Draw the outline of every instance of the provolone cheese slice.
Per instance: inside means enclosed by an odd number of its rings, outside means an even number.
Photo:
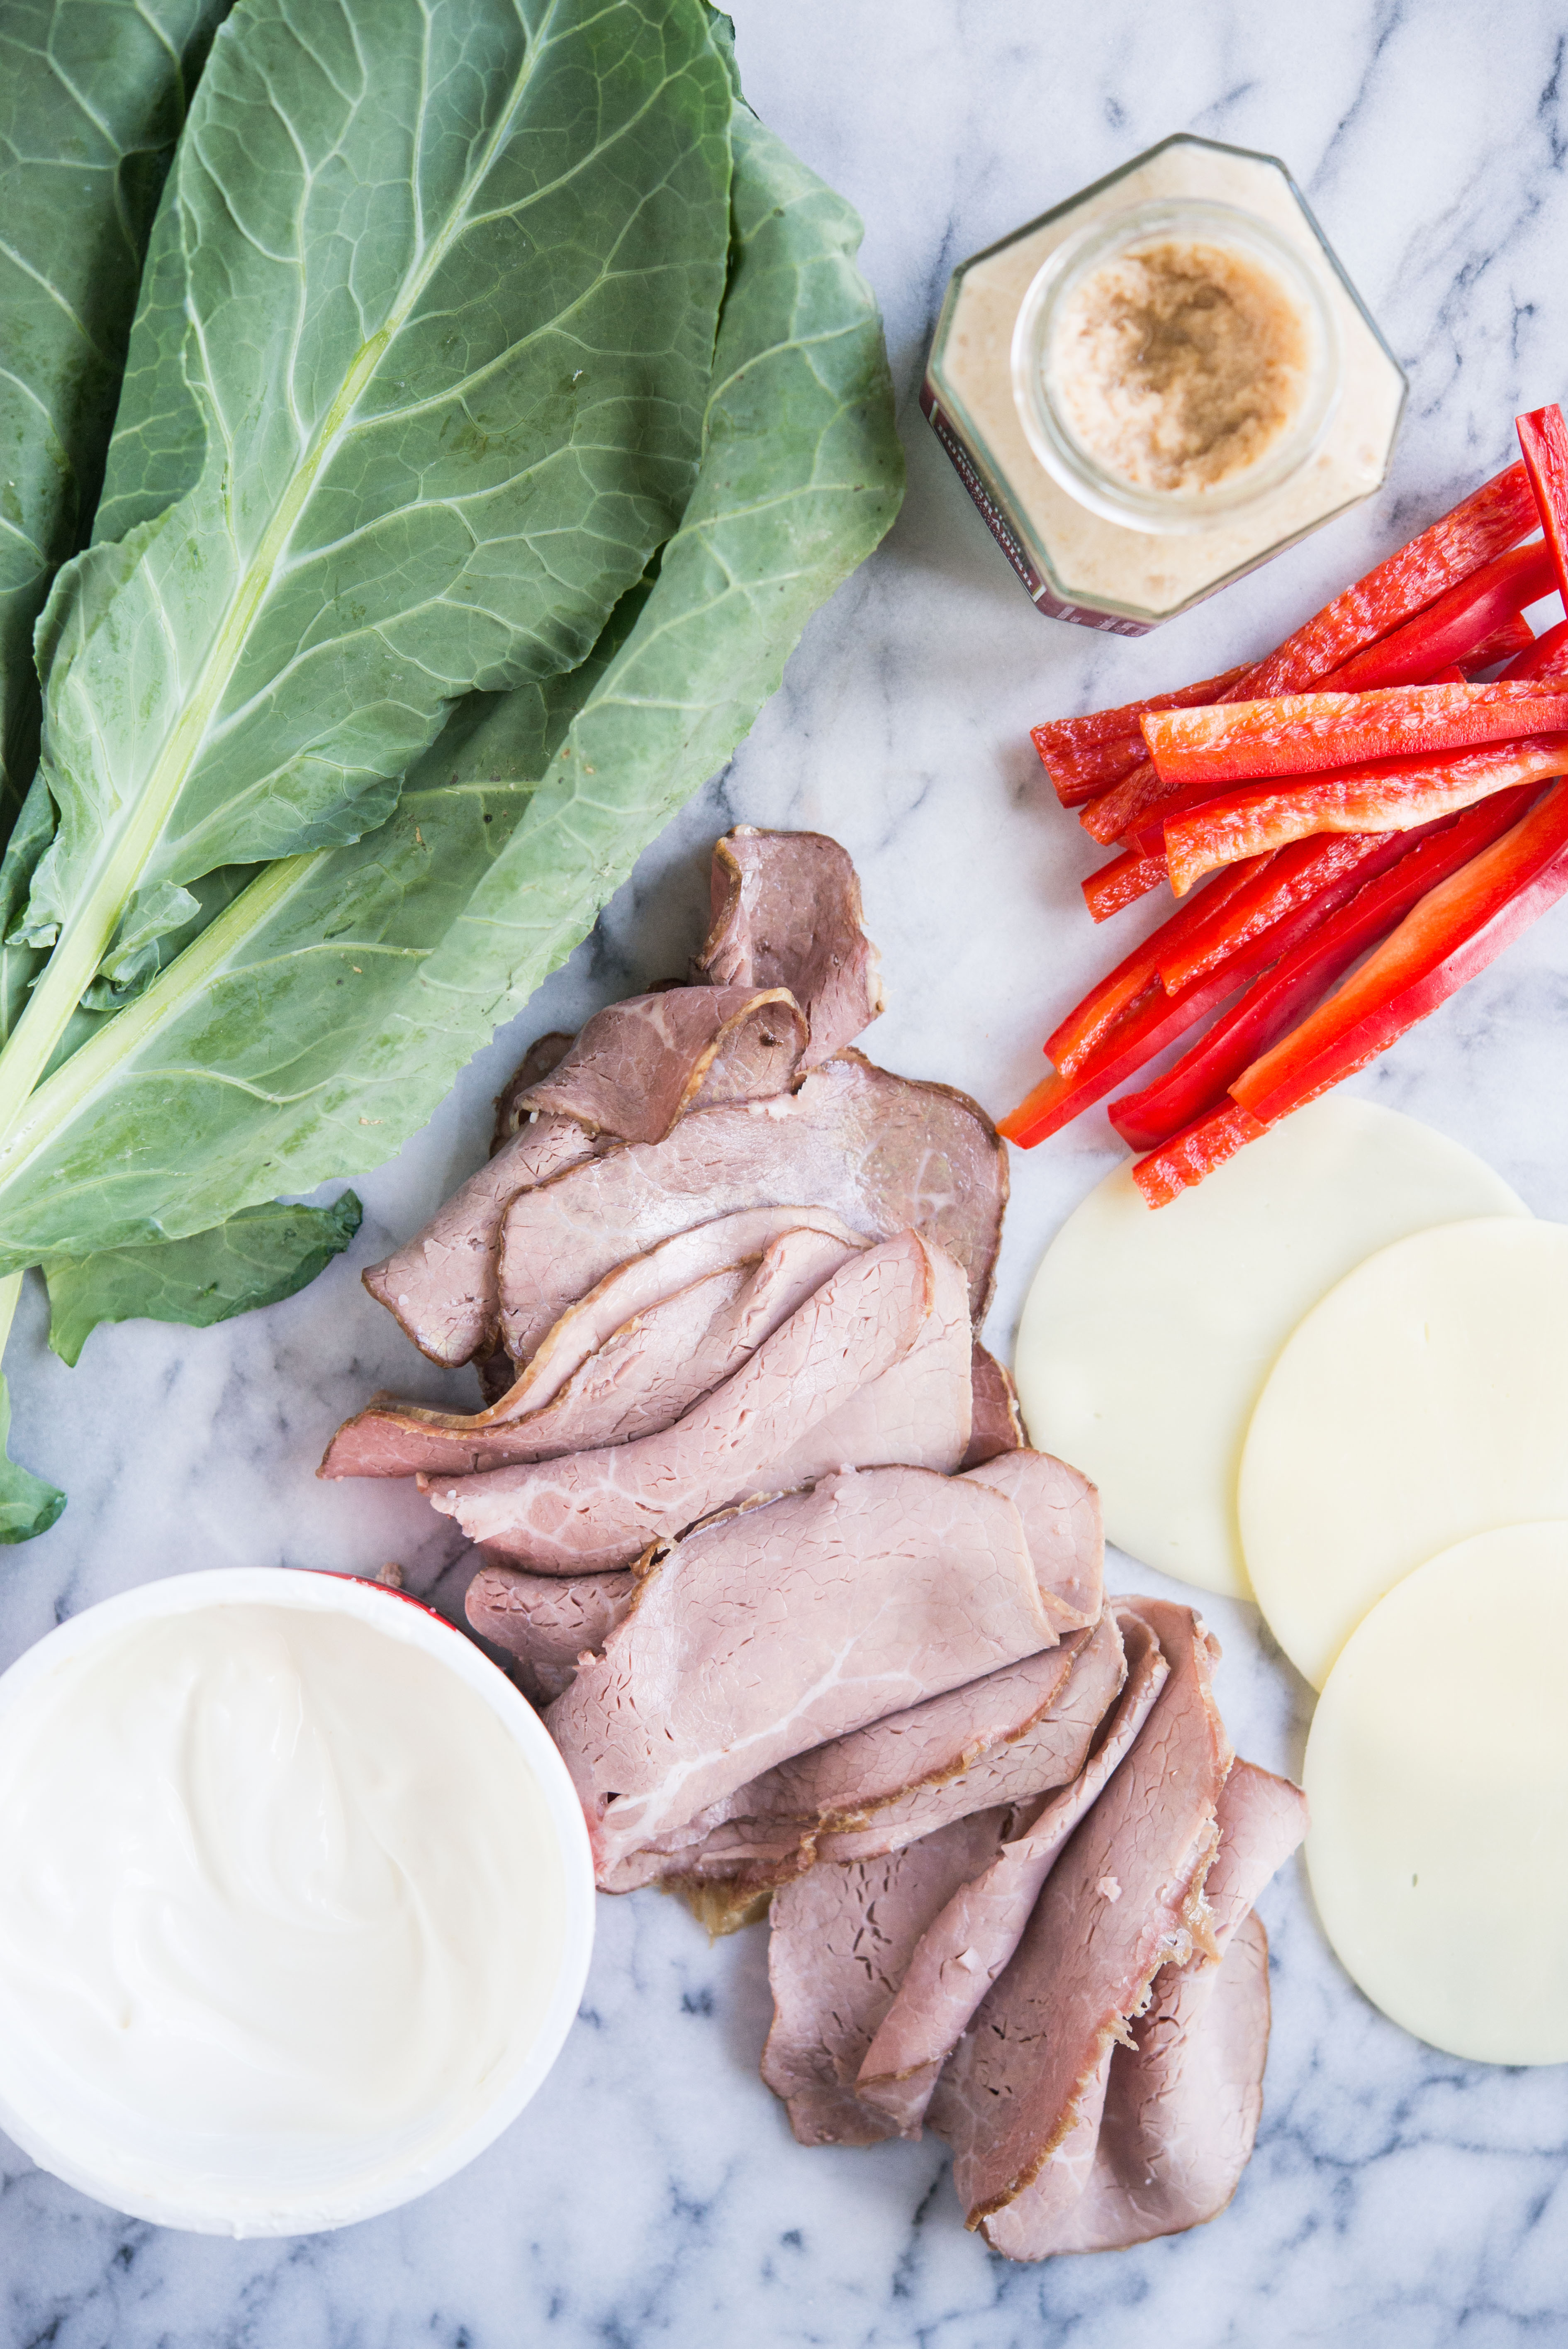
[[[1017,1342],[1015,1375],[1032,1443],[1071,1462],[1100,1487],[1108,1538],[1141,1563],[1222,1595],[1249,1595],[1235,1518],[1235,1478],[1250,1414],[1272,1363],[1300,1319],[1355,1264],[1408,1233],[1467,1216],[1527,1214],[1509,1187],[1469,1151],[1413,1120],[1364,1101],[1335,1094],[1290,1117],[1170,1206],[1150,1210],[1124,1166],[1102,1182],[1067,1221],[1043,1259],[1027,1299]]]
[[[1242,1538],[1254,1592],[1276,1639],[1305,1675],[1320,1688],[1341,1647],[1368,1609],[1414,1567],[1460,1540],[1501,1526],[1568,1516],[1568,1226],[1511,1217],[1456,1224],[1406,1238],[1355,1269],[1312,1310],[1284,1347],[1258,1402],[1245,1444],[1238,1491]]]
[[[1395,2022],[1448,2054],[1504,2064],[1542,2064],[1568,2061],[1568,1522],[1510,1527],[1473,1537],[1418,1568],[1364,1618],[1330,1673],[1311,1729],[1303,1775],[1313,1820],[1305,1847],[1311,1887],[1329,1940],[1358,1986]]]

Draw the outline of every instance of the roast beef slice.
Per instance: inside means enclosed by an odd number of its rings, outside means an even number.
[[[820,1838],[839,1834],[856,1843],[854,1857],[874,1857],[917,1838],[927,1806],[934,1826],[999,1799],[974,1792],[981,1763],[1026,1744],[1037,1769],[1056,1785],[1072,1775],[1075,1755],[1093,1733],[1094,1721],[1079,1727],[1098,1694],[1101,1712],[1113,1692],[1119,1646],[1112,1624],[1108,1632],[1076,1632],[1057,1646],[806,1752],[765,1773],[679,1831],[634,1857],[612,1889],[654,1879],[727,1879],[756,1890],[790,1879],[817,1857]]]
[[[1004,1454],[1025,1447],[1026,1442],[1015,1384],[1009,1372],[978,1340],[975,1340],[972,1369],[972,1424],[970,1444],[962,1464],[966,1469],[985,1464]]]
[[[628,1572],[577,1578],[540,1577],[504,1568],[482,1568],[469,1584],[465,1601],[467,1619],[476,1632],[506,1650],[516,1661],[516,1678],[530,1700],[542,1706],[552,1702],[572,1683],[582,1655],[600,1649],[614,1627],[631,1610],[636,1578]]]
[[[841,845],[819,833],[769,833],[742,825],[716,843],[712,879],[712,927],[695,965],[695,976],[714,985],[788,988],[805,1011],[810,1040],[801,1065],[814,1067],[853,1040],[883,1009],[879,956],[864,934],[860,885],[852,863]]]
[[[1218,1840],[1214,1810],[1233,1758],[1211,1691],[1212,1644],[1194,1612],[1141,1599],[1134,1606],[1155,1635],[1171,1671],[1133,1746],[1056,1862],[1010,1963],[988,1992],[944,2073],[930,2108],[933,2123],[954,2143],[955,2183],[970,2223],[985,2225],[1037,2180],[1032,2225],[1047,2230],[1081,2190],[1081,2168],[1052,2157],[1097,2124],[1109,2051],[1145,2006],[1155,1974],[1168,1961],[1184,1962],[1208,1929],[1202,1888]]]
[[[799,1226],[769,1237],[759,1253],[717,1263],[679,1287],[668,1288],[676,1264],[656,1260],[701,1257],[705,1226],[621,1268],[562,1318],[501,1401],[477,1414],[446,1413],[383,1395],[337,1431],[319,1471],[324,1476],[463,1475],[626,1442],[664,1430],[741,1366],[824,1280],[868,1244],[827,1217],[834,1231]],[[786,1221],[792,1211],[771,1209],[722,1220],[728,1226],[772,1226]]]
[[[617,1446],[459,1478],[425,1480],[432,1503],[492,1558],[568,1574],[630,1565],[647,1548],[732,1503],[810,1483],[833,1467],[902,1464],[947,1470],[955,1467],[969,1440],[971,1345],[965,1280],[951,1258],[911,1231],[849,1257],[727,1380],[665,1431]]]
[[[549,1031],[535,1039],[495,1102],[495,1119],[490,1154],[494,1154],[534,1115],[531,1096],[533,1087],[554,1070],[574,1044],[575,1033],[569,1031]]]
[[[500,1282],[502,1327],[512,1359],[525,1361],[564,1309],[627,1257],[701,1223],[747,1208],[807,1203],[830,1210],[855,1232],[878,1240],[913,1226],[942,1247],[965,1268],[976,1324],[989,1299],[1007,1183],[1003,1148],[984,1112],[959,1092],[892,1076],[846,1052],[812,1073],[796,1092],[769,1102],[692,1111],[661,1143],[619,1145],[556,1182],[518,1193],[502,1225]]]
[[[1131,2025],[1131,2043],[1112,2048],[1093,2160],[1078,2199],[1046,2214],[1037,2208],[1037,2189],[1028,2189],[987,2225],[993,2244],[1013,2257],[1035,2259],[1057,2252],[1117,2249],[1208,2221],[1227,2207],[1249,2158],[1259,2121],[1269,2024],[1266,1937],[1250,1905],[1305,1831],[1305,1803],[1298,1788],[1240,1761],[1230,1775],[1217,1806],[1218,1847],[1204,1889],[1211,1913],[1211,1945],[1156,1976],[1150,2005]]]
[[[632,1610],[551,1711],[548,1722],[580,1791],[602,1880],[652,1839],[682,1826],[775,1764],[1056,1644],[1017,1511],[1007,1498],[970,1482],[905,1466],[830,1475],[812,1489],[701,1526],[647,1568]]]
[[[1020,1510],[1048,1606],[1060,1631],[1083,1627],[1097,1620],[1102,1609],[1104,1546],[1099,1491],[1076,1469],[1049,1454],[1026,1448],[1009,1451],[965,1472],[974,1480],[1009,1495]]]
[[[416,1237],[361,1275],[366,1287],[392,1314],[423,1353],[445,1366],[457,1367],[493,1346],[500,1331],[499,1236],[505,1209],[518,1194],[594,1155],[599,1144],[575,1119],[552,1116],[531,1123],[451,1195]]]
[[[1107,1616],[1082,1651],[1059,1698],[1015,1739],[995,1741],[962,1775],[940,1784],[918,1784],[862,1825],[832,1823],[817,1839],[818,1857],[841,1860],[866,1857],[929,1832],[964,1811],[999,1804],[1029,1805],[1048,1790],[1065,1785],[1083,1767],[1099,1724],[1116,1696],[1126,1670],[1115,1619]]]
[[[509,1132],[490,1158],[409,1242],[363,1276],[366,1286],[431,1359],[454,1367],[491,1347],[500,1330],[498,1273],[501,1218],[511,1200],[549,1176],[593,1154],[607,1141],[657,1142],[693,1102],[751,1101],[779,1092],[793,1081],[806,1041],[805,1019],[787,991],[744,987],[683,989],[627,999],[594,1015],[561,1057],[523,1090],[501,1096]],[[530,1060],[545,1061],[535,1045]]]
[[[976,1878],[962,1887],[924,1934],[865,2060],[859,2084],[860,2095],[897,2122],[903,2135],[917,2131],[944,2064],[1016,1948],[1052,1868],[1071,1835],[1131,1748],[1168,1676],[1169,1667],[1148,1625],[1130,1615],[1125,1625],[1126,1679],[1113,1710],[1107,1712],[1077,1776],[1062,1793],[1030,1802],[1013,1813],[995,1859]]]
[[[789,1090],[809,1041],[806,1017],[791,994],[784,987],[745,985],[677,988],[625,999],[593,1015],[561,1060],[513,1108],[514,1117],[527,1110],[573,1116],[591,1130],[627,1142],[657,1143],[691,1106],[764,1099]]]
[[[765,2083],[786,2103],[794,2134],[802,2144],[867,2145],[897,2134],[895,2123],[858,2098],[854,2084],[864,2054],[924,1928],[963,1882],[984,1868],[995,1849],[1004,1814],[994,1810],[975,1814],[891,1855],[869,1861],[816,1867],[775,1897],[770,1913],[769,1974],[776,2009],[760,2066]]]

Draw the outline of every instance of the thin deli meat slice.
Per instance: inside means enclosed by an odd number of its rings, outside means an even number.
[[[920,1230],[957,1259],[968,1277],[971,1311],[977,1321],[989,1299],[1008,1177],[995,1127],[975,1103],[951,1089],[895,1078],[850,1051],[811,1072],[796,1092],[764,1102],[693,1110],[659,1144],[626,1144],[513,1199],[502,1225],[500,1279],[501,1319],[508,1351],[525,1361],[563,1310],[625,1257],[630,1244],[645,1249],[697,1224],[740,1210],[806,1201],[831,1211],[854,1231],[877,1240],[910,1227]]]
[[[946,1471],[956,1467],[970,1437],[970,1341],[965,1282],[951,1258],[911,1231],[852,1257],[799,1306],[734,1375],[665,1431],[622,1445],[459,1479],[425,1481],[431,1501],[493,1558],[565,1574],[629,1566],[647,1548],[733,1503],[807,1484],[833,1468],[905,1464]]]
[[[448,1199],[414,1237],[361,1275],[366,1288],[390,1311],[422,1353],[447,1367],[458,1367],[493,1346],[500,1333],[499,1242],[504,1211],[518,1195],[596,1155],[601,1145],[575,1118],[551,1116],[528,1123]]]
[[[724,1102],[766,1098],[793,1081],[808,1038],[804,1017],[786,990],[723,987],[676,990],[627,999],[595,1014],[558,1058],[534,1045],[525,1060],[542,1068],[529,1087],[502,1094],[502,1122],[509,1129],[488,1161],[411,1240],[363,1275],[365,1284],[428,1357],[454,1368],[492,1347],[500,1330],[499,1255],[502,1216],[514,1197],[617,1141],[656,1143],[696,1101]]]
[[[991,1806],[1006,1797],[995,1789],[1004,1755],[1015,1776],[1029,1775],[1037,1785],[1060,1785],[1074,1775],[1120,1677],[1120,1645],[1109,1618],[1091,1630],[1074,1633],[1051,1649],[799,1754],[759,1776],[694,1821],[629,1860],[610,1889],[650,1880],[727,1882],[756,1892],[789,1879],[829,1848],[839,1857],[878,1857],[975,1809]]]
[[[787,987],[746,985],[673,988],[622,999],[591,1018],[559,1062],[511,1104],[514,1119],[531,1112],[573,1116],[591,1130],[627,1142],[657,1143],[694,1106],[763,1099],[789,1091],[810,1039],[805,1015]]]
[[[942,1784],[918,1784],[864,1824],[833,1822],[817,1839],[818,1857],[841,1861],[869,1857],[927,1833],[966,1810],[995,1805],[1027,1806],[1050,1790],[1067,1785],[1084,1766],[1097,1729],[1119,1690],[1127,1668],[1115,1617],[1106,1612],[1096,1626],[1057,1701],[1016,1739],[996,1741],[972,1763],[963,1775]]]
[[[1306,1801],[1298,1788],[1247,1763],[1235,1764],[1217,1805],[1218,1847],[1205,1884],[1212,1945],[1157,1975],[1150,2008],[1131,2023],[1130,2043],[1112,2049],[1093,2162],[1079,2197],[1046,2229],[1035,2225],[1031,2194],[1021,2195],[988,2229],[997,2248],[1018,2258],[1119,2248],[1206,2222],[1228,2205],[1250,2156],[1261,2111],[1269,2024],[1266,1935],[1251,1905],[1306,1831]]]
[[[769,1961],[775,2011],[761,2064],[762,2080],[786,2103],[794,2135],[803,2144],[869,2145],[898,2134],[896,2124],[857,2096],[855,2083],[861,2062],[923,1931],[960,1885],[983,1869],[994,1853],[1005,1813],[992,1808],[956,1821],[894,1854],[841,1866],[818,1866],[776,1896],[771,1909]]]
[[[1050,1873],[1067,1843],[1136,1740],[1170,1670],[1150,1629],[1130,1613],[1122,1626],[1127,1662],[1126,1681],[1074,1782],[1057,1795],[1036,1800],[1013,1813],[992,1865],[961,1889],[923,1936],[862,2065],[858,2093],[896,2122],[903,2135],[917,2132],[941,2070],[986,1993],[1014,1954]]]
[[[802,1066],[814,1067],[853,1040],[883,1009],[879,956],[863,931],[860,884],[851,860],[840,843],[818,833],[773,833],[740,825],[715,844],[712,875],[712,927],[695,965],[695,976],[718,985],[789,988],[806,1013],[810,1039]]]
[[[1103,1601],[1103,1525],[1098,1489],[1075,1468],[1047,1454],[1026,1448],[1005,1453],[965,1471],[972,1479],[1009,1495],[1019,1508],[1051,1609],[1061,1630],[1095,1621]]]
[[[1132,1747],[1054,1866],[1016,1952],[954,2053],[930,2106],[931,2121],[954,2145],[955,2183],[968,2219],[995,2242],[1014,2230],[992,2223],[1028,2190],[1030,2236],[1045,2233],[1077,2199],[1091,2160],[1112,2049],[1146,2002],[1156,1972],[1170,1961],[1183,1963],[1209,1930],[1202,1887],[1217,1844],[1216,1805],[1233,1757],[1212,1697],[1211,1673],[1216,1649],[1196,1613],[1162,1602],[1140,1599],[1122,1607],[1144,1619],[1163,1652],[1171,1672]]]
[[[985,1464],[1004,1454],[1023,1448],[1026,1444],[1016,1387],[1008,1371],[976,1340],[974,1346],[972,1371],[972,1424],[970,1444],[962,1464],[966,1469]]]
[[[469,1584],[464,1603],[468,1620],[476,1632],[509,1651],[517,1662],[516,1679],[531,1700],[542,1707],[569,1688],[583,1654],[596,1651],[632,1609],[637,1578],[628,1571],[580,1578],[541,1577],[502,1568],[481,1568]]]
[[[680,1287],[667,1288],[678,1261],[714,1253],[696,1247],[706,1226],[622,1268],[564,1317],[502,1400],[477,1414],[449,1413],[379,1396],[335,1434],[318,1472],[328,1478],[356,1475],[465,1475],[626,1442],[669,1428],[691,1405],[731,1376],[820,1285],[869,1244],[826,1216],[833,1230],[814,1229],[809,1223],[769,1237],[758,1254],[717,1263]],[[729,1226],[770,1226],[788,1220],[789,1210],[767,1210],[721,1220]]]
[[[650,1566],[640,1580],[634,1606],[547,1717],[583,1802],[601,1881],[654,1838],[681,1827],[777,1763],[1057,1644],[1017,1510],[1006,1497],[963,1479],[903,1466],[830,1475],[813,1488],[698,1527]]]

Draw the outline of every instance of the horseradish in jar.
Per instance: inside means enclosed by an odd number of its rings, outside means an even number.
[[[1120,633],[1140,634],[1238,577],[1377,489],[1385,477],[1404,398],[1405,380],[1282,164],[1268,157],[1181,135],[1167,141],[955,271],[950,285],[923,385],[923,408],[1005,553],[1042,612]]]

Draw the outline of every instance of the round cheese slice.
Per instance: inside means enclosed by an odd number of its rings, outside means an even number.
[[[1275,1638],[1307,1679],[1320,1688],[1345,1641],[1374,1604],[1426,1557],[1496,1526],[1568,1516],[1568,1226],[1510,1218],[1476,1220],[1414,1235],[1359,1266],[1312,1310],[1285,1345],[1259,1400],[1246,1439],[1237,1495],[1243,1540],[1254,1592]]]
[[[1108,1539],[1145,1565],[1222,1595],[1249,1595],[1235,1518],[1235,1479],[1249,1418],[1271,1365],[1298,1321],[1355,1264],[1409,1232],[1467,1216],[1527,1214],[1507,1185],[1470,1152],[1416,1121],[1363,1100],[1332,1094],[1284,1121],[1170,1206],[1150,1210],[1125,1164],[1099,1185],[1067,1221],[1043,1258],[1026,1301],[1017,1343],[1015,1375],[1032,1443],[1073,1463],[1100,1488]]]
[[[1362,1619],[1330,1673],[1311,1729],[1303,1775],[1313,1819],[1305,1847],[1311,1886],[1328,1939],[1359,1988],[1397,2023],[1449,2054],[1510,2065],[1568,2062],[1568,1713],[1563,1693],[1568,1669],[1568,1521],[1513,1526],[1477,1536],[1419,1566]]]

